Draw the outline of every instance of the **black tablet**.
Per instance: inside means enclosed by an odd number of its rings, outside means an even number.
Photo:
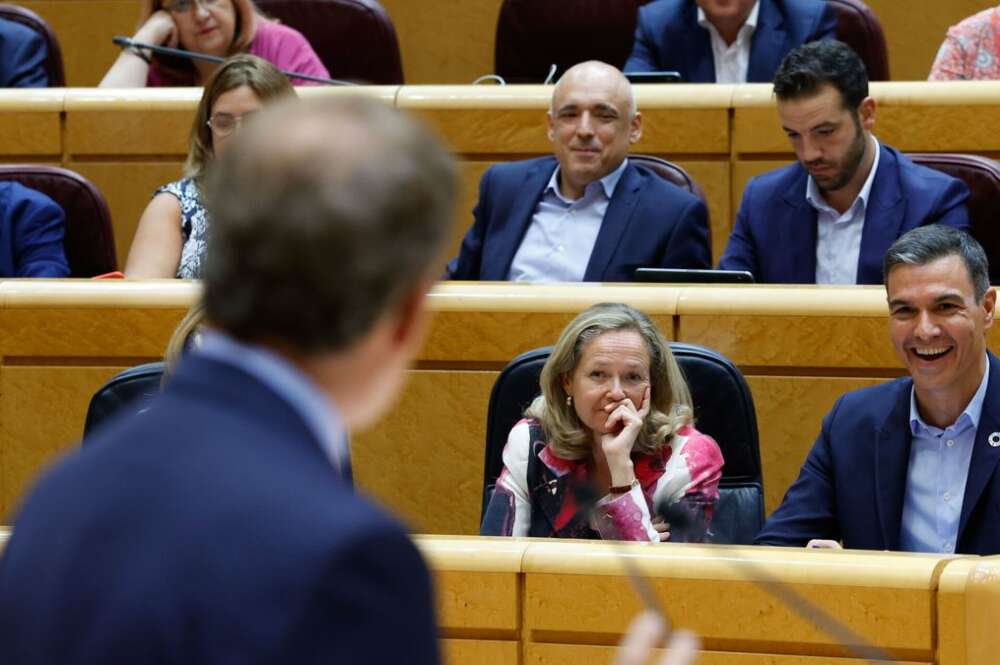
[[[636,282],[681,283],[754,283],[753,275],[748,271],[720,270],[686,269],[637,268],[634,273],[633,277]]]
[[[677,71],[651,71],[647,72],[628,72],[623,75],[633,84],[658,83],[678,83],[682,81],[681,74]]]

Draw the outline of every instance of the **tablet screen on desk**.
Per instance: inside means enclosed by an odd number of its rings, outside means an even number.
[[[646,268],[637,268],[633,275],[635,282],[684,283],[754,283],[753,274],[747,271],[718,270]]]

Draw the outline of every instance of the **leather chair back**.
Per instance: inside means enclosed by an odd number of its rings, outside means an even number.
[[[66,222],[64,248],[72,277],[90,277],[117,270],[117,259],[111,217],[104,197],[94,185],[77,173],[63,168],[35,165],[0,166],[0,180],[17,182],[47,195],[64,209]]]
[[[997,222],[997,212],[1000,208],[1000,163],[979,155],[947,153],[908,153],[907,156],[915,163],[941,171],[966,183],[970,190],[970,197],[967,203],[970,221],[970,232],[983,246],[990,264],[990,284],[1000,284],[1000,226]]]
[[[704,192],[695,180],[681,167],[673,163],[658,157],[643,155],[630,154],[629,159],[633,164],[645,167],[672,184],[685,190],[696,196],[707,206],[707,200]]]
[[[332,78],[381,85],[396,85],[404,83],[402,61],[394,25],[382,5],[375,0],[257,0],[256,4],[262,12],[301,32],[311,44]]]
[[[65,87],[65,79],[61,49],[57,37],[47,22],[31,10],[13,4],[0,4],[0,18],[21,24],[33,30],[43,38],[46,44],[48,55],[44,64],[48,80],[48,87]]]
[[[870,81],[890,81],[888,54],[884,33],[879,20],[872,10],[860,0],[826,0],[837,17],[837,39],[849,45],[859,56],[866,66]]]
[[[689,384],[695,408],[696,427],[719,443],[725,462],[720,487],[720,499],[712,520],[713,543],[750,544],[764,522],[764,504],[757,424],[751,392],[741,373],[728,359],[714,351],[696,345],[672,342],[670,346]],[[506,366],[495,382],[488,406],[484,474],[484,492],[481,516],[485,511],[494,484],[502,469],[502,452],[511,428],[522,416],[524,410],[539,393],[539,376],[553,347],[543,347],[519,355]]]
[[[129,413],[139,413],[160,390],[165,364],[161,361],[139,365],[125,370],[113,377],[93,395],[88,408],[83,433],[83,444],[87,443],[87,436],[118,414]]]
[[[557,77],[578,62],[597,59],[622,69],[632,49],[639,7],[649,0],[504,0],[499,13],[495,44],[495,72],[509,83],[540,83],[544,81],[552,64],[557,65]]]

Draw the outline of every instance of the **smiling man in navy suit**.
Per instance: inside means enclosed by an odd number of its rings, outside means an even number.
[[[833,38],[837,20],[825,1],[817,0],[659,0],[640,7],[633,51],[624,67],[626,72],[677,71],[685,82],[712,83],[770,82],[783,57],[794,48],[810,41]]]
[[[889,246],[906,231],[922,225],[938,223],[966,230],[970,224],[965,204],[970,193],[963,182],[937,171],[919,166],[894,149],[877,141],[874,135],[876,101],[869,95],[867,74],[863,63],[851,48],[838,41],[810,42],[787,55],[774,79],[778,116],[799,162],[752,178],[746,185],[734,228],[719,266],[723,269],[750,271],[760,283],[880,284],[881,262]]]
[[[890,339],[909,376],[841,396],[823,422],[822,429],[795,482],[756,538],[759,544],[845,548],[992,555],[1000,553],[1000,370],[999,359],[987,351],[986,335],[995,317],[996,291],[990,287],[987,259],[981,246],[966,233],[939,224],[912,229],[890,247],[884,261]]]
[[[711,264],[706,207],[697,197],[671,184],[645,168],[631,164],[627,158],[628,148],[642,136],[642,122],[629,83],[616,68],[593,60],[570,68],[555,86],[548,118],[548,134],[556,156],[495,165],[482,176],[473,225],[465,235],[459,255],[447,267],[448,278],[466,280],[578,281],[630,281],[636,267],[709,268]]]

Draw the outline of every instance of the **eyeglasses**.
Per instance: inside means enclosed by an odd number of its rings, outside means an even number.
[[[197,4],[203,8],[209,8],[218,4],[221,0],[175,0],[163,6],[165,10],[173,14],[184,14],[189,12]]]
[[[238,117],[228,113],[214,113],[206,123],[214,133],[221,137],[225,137],[233,133],[241,124],[243,120],[252,116],[254,112],[250,112]]]

